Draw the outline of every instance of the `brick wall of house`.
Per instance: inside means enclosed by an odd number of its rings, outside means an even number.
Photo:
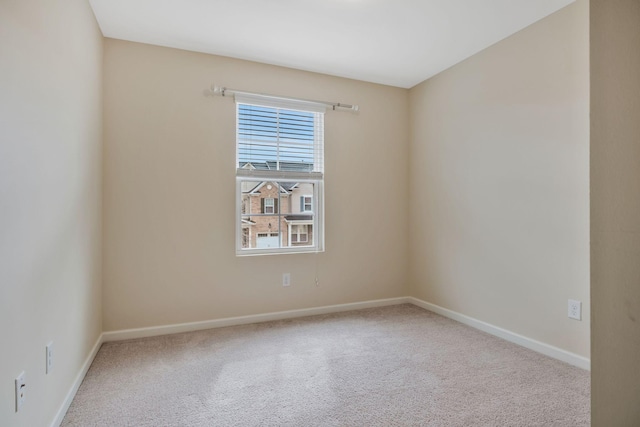
[[[283,246],[288,245],[288,227],[283,216],[279,218],[276,214],[267,216],[251,216],[251,220],[257,224],[252,226],[250,243],[250,247],[255,248],[257,240],[258,233],[280,233],[280,241]],[[278,200],[278,213],[285,214],[291,213],[290,195],[280,194],[279,187],[276,183],[266,182],[259,190],[256,194],[250,195],[250,213],[262,213],[262,199],[271,198]]]

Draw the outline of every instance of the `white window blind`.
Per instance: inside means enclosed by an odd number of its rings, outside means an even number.
[[[275,104],[271,101],[265,102],[258,97],[236,96],[237,110],[237,167],[239,176],[265,176],[265,172],[269,175],[291,178],[298,177],[316,179],[321,178],[324,168],[324,155],[323,151],[324,141],[324,113],[322,108],[304,103],[293,102],[289,103],[281,102]]]

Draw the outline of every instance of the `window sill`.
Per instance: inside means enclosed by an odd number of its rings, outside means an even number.
[[[271,249],[250,249],[236,250],[236,257],[245,257],[267,255],[285,255],[294,254],[313,253],[317,253],[324,252],[324,249],[320,249],[315,247],[310,246],[310,247],[281,248]]]

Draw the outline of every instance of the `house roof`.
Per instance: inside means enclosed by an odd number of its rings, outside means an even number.
[[[245,191],[246,193],[257,194],[260,189],[266,184],[270,182],[280,186],[280,192],[286,194],[287,194],[299,184],[296,182],[291,182],[269,181],[260,181],[256,186],[250,189]]]

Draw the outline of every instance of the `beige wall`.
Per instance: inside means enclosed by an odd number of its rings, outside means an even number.
[[[588,2],[583,0],[569,6],[421,84],[411,89],[410,200],[411,294],[421,299],[589,358],[589,145]],[[567,302],[569,298],[583,301],[583,322],[567,319]]]
[[[0,336],[2,340],[0,355],[0,426],[45,426],[51,423],[102,330],[101,319],[100,262],[101,254],[101,202],[102,75],[102,38],[88,3],[82,0],[58,2],[30,0],[0,1]],[[26,371],[27,389],[26,403],[18,414],[14,412],[14,379],[22,370]],[[54,341],[54,370],[45,376],[45,344]]]
[[[407,234],[408,94],[406,90],[203,54],[108,39],[105,43],[104,83],[105,87],[104,260],[104,325],[106,331],[187,322],[392,297],[407,295]],[[239,257],[235,256],[235,105],[232,98],[206,97],[201,93],[213,83],[247,91],[360,104],[360,113],[328,112],[325,118],[326,251],[319,255],[307,254]],[[291,287],[282,288],[282,273],[291,272]],[[319,275],[319,287],[314,286],[316,269]]]
[[[520,32],[409,91],[238,60],[108,39],[103,42],[85,1],[54,2],[25,0],[0,3],[0,266],[0,330],[6,346],[0,358],[0,425],[48,425],[102,329],[109,331],[411,295],[584,356],[589,357],[588,40],[588,5],[582,0]],[[213,83],[251,91],[360,104],[360,113],[328,112],[326,119],[326,252],[319,254],[235,257],[234,100],[202,97],[202,91]],[[634,420],[638,380],[607,360],[627,368],[636,353],[638,295],[630,285],[637,274],[633,261],[634,170],[631,135],[637,135],[637,119],[619,123],[623,111],[638,111],[628,85],[610,91],[611,80],[592,87],[601,96],[592,111],[619,130],[613,137],[607,122],[594,129],[593,259],[594,312],[601,310],[601,324],[594,317],[594,414],[605,418],[617,410],[623,420]],[[622,10],[627,31],[596,40],[594,48],[600,56],[593,73],[604,75],[604,65],[629,57],[637,35],[637,14]],[[23,411],[14,414],[12,381],[23,369],[27,372],[28,398]],[[566,318],[566,298],[583,300],[583,322]],[[54,340],[56,352],[54,373],[44,375],[44,345]],[[616,25],[600,1],[595,25]],[[104,160],[102,156],[102,84],[104,84]],[[281,287],[281,274],[291,272],[292,287]],[[613,157],[602,149],[615,141],[620,146]],[[631,85],[639,67],[620,77]],[[605,349],[626,345],[631,351],[613,354]],[[611,391],[620,382],[626,397]],[[104,238],[101,244],[101,213],[104,218]],[[612,294],[602,283],[614,283]]]
[[[640,51],[640,2],[633,0],[610,1],[592,0],[590,13],[591,21],[591,263],[592,327],[592,425],[597,426],[640,426],[640,372],[637,365],[640,360]]]

